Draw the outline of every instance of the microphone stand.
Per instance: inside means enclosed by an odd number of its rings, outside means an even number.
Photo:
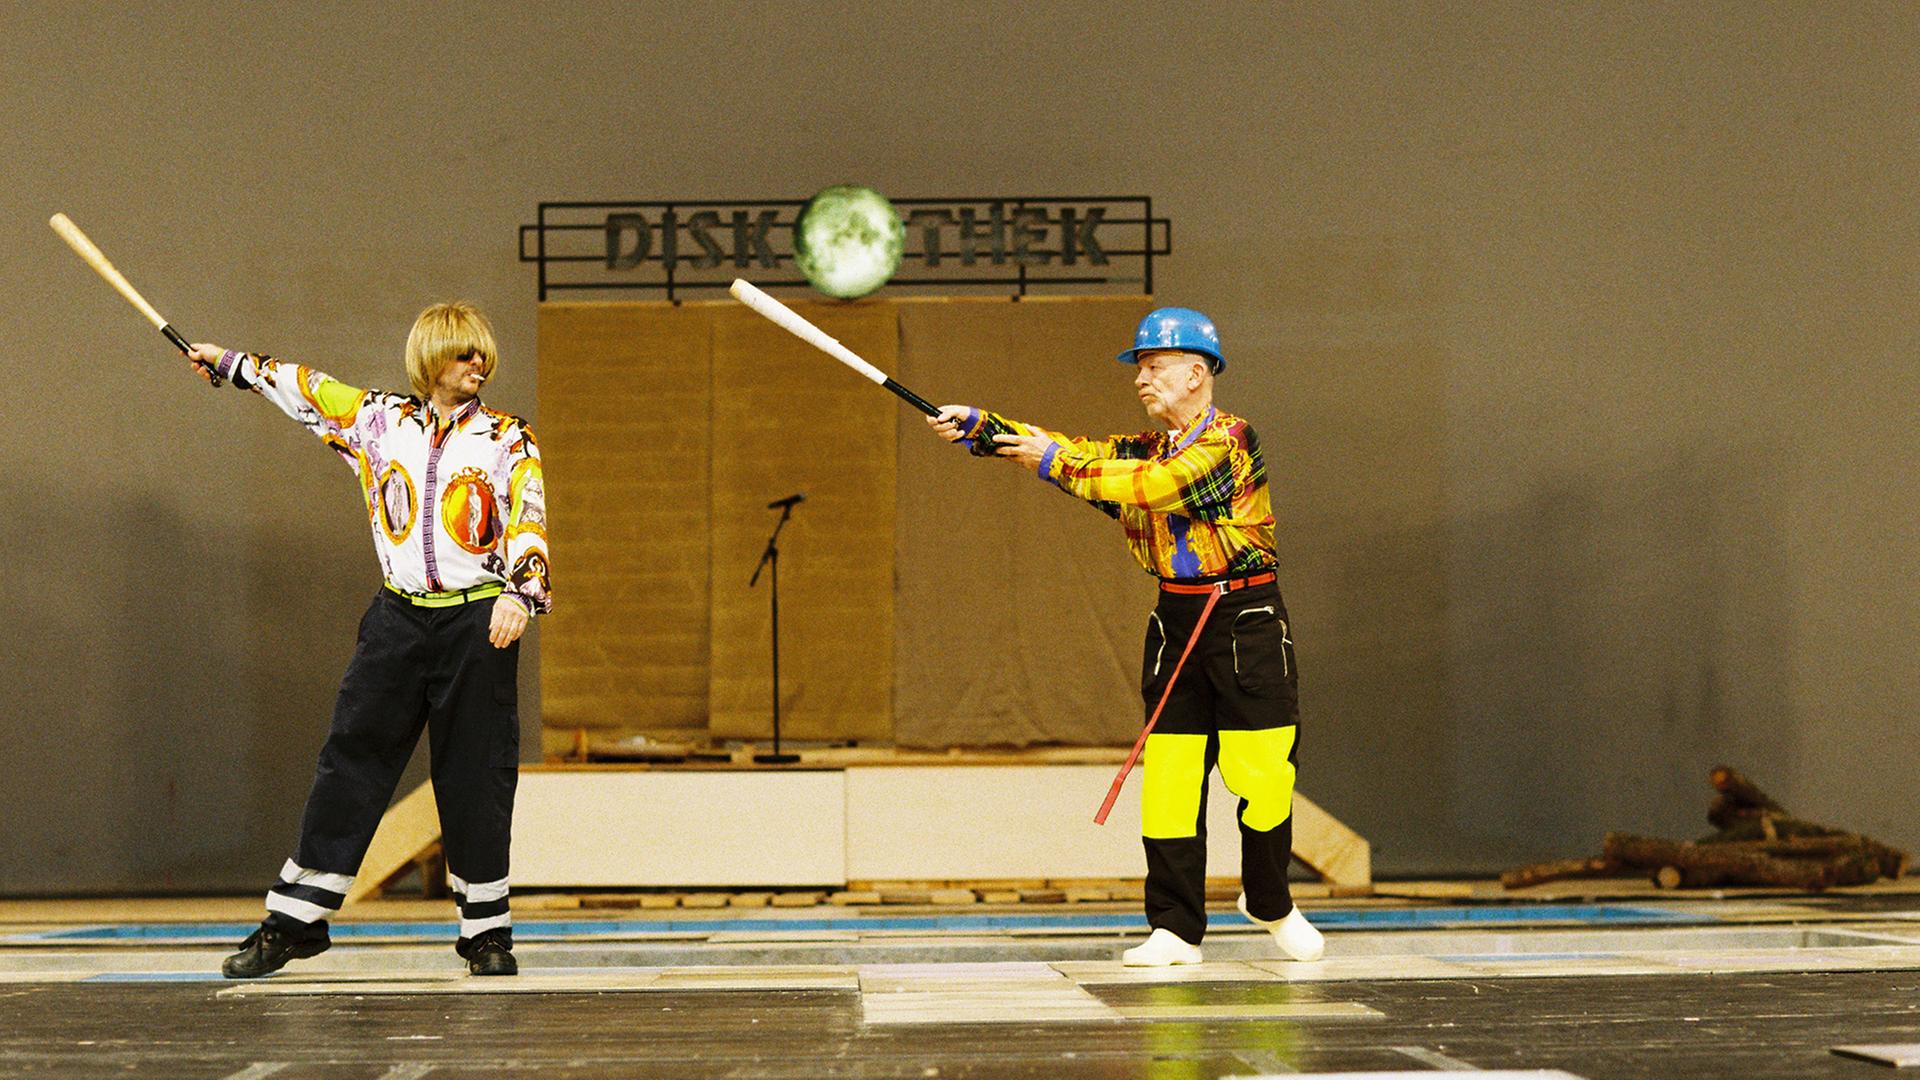
[[[791,516],[796,500],[782,500],[781,515],[777,521],[760,560],[749,582],[750,589],[756,585],[762,569],[769,570],[770,582],[771,624],[773,752],[754,754],[754,762],[764,764],[791,764],[800,761],[799,754],[781,753],[780,712],[778,590],[778,557],[777,538]]]

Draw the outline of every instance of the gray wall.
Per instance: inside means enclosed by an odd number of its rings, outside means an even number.
[[[0,734],[0,892],[255,888],[285,856],[359,610],[378,582],[350,477],[304,433],[257,400],[208,392],[46,229],[51,211],[72,214],[191,337],[296,356],[349,380],[395,384],[405,327],[427,301],[465,296],[495,314],[506,358],[492,401],[532,412],[533,275],[514,260],[514,229],[542,198],[795,197],[850,178],[895,194],[1149,192],[1177,224],[1159,295],[1210,310],[1234,355],[1225,402],[1255,420],[1271,453],[1305,684],[1304,790],[1375,839],[1383,872],[1481,871],[1533,856],[1593,850],[1607,828],[1699,832],[1711,763],[1739,764],[1795,809],[1920,845],[1915,665],[1915,299],[1920,280],[1920,32],[1906,4],[1450,5],[913,4],[838,5],[277,6],[8,4],[0,47],[0,237],[7,521],[0,659],[10,680]],[[1088,342],[1090,393],[1126,393],[1102,358],[1116,343]]]

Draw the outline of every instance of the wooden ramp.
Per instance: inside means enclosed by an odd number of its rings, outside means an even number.
[[[429,877],[427,865],[434,861],[440,845],[441,829],[431,782],[426,782],[391,806],[383,817],[346,899],[347,905],[375,895],[416,866],[421,867],[427,891],[431,894],[437,883]]]
[[[1372,885],[1370,843],[1297,790],[1293,796],[1294,829],[1292,849],[1293,857],[1320,875],[1322,879],[1339,891],[1370,892]]]

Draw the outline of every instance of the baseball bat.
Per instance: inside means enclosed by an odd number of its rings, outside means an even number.
[[[69,247],[141,313],[184,355],[191,355],[191,345],[125,278],[76,224],[63,213],[56,213],[50,219],[50,225]],[[212,385],[220,386],[223,380],[202,362],[193,361],[206,372]]]
[[[862,358],[790,308],[744,279],[735,279],[729,288],[730,294],[756,312],[851,368],[862,376],[890,391],[927,416],[938,417],[940,410]],[[997,447],[991,436],[1005,430],[990,422],[972,438],[971,450],[977,456],[991,456]]]

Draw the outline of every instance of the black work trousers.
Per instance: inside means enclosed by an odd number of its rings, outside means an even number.
[[[1243,884],[1250,912],[1261,919],[1281,919],[1293,909],[1287,879],[1292,840],[1292,799],[1298,752],[1298,677],[1286,611],[1277,586],[1271,582],[1223,593],[1211,613],[1145,746],[1141,819],[1147,866],[1145,905],[1148,923],[1198,945],[1206,928],[1206,797],[1209,773],[1218,766],[1227,789],[1239,797]],[[1148,713],[1159,702],[1208,596],[1162,592],[1146,633],[1141,689]]]
[[[518,765],[517,642],[501,650],[488,641],[494,597],[441,607],[421,606],[383,587],[361,621],[356,649],[342,680],[330,733],[322,748],[295,855],[268,896],[268,922],[298,935],[325,932],[317,925],[340,907],[424,728],[429,736],[431,774],[451,886],[461,910],[461,937],[509,925],[507,892],[510,832]]]

